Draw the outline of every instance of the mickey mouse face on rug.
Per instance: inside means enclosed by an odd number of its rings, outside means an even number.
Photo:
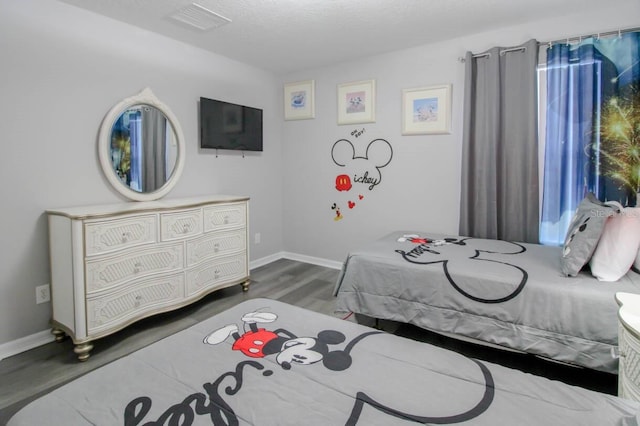
[[[369,143],[364,156],[358,156],[354,146],[349,140],[341,139],[334,143],[332,150],[332,158],[335,164],[339,166],[348,168],[353,178],[353,184],[364,184],[371,190],[382,181],[380,169],[389,164],[393,155],[393,151],[391,145],[385,139],[375,139]]]
[[[429,242],[414,246],[410,251],[396,250],[408,262],[421,265],[436,270],[462,295],[477,302],[488,303],[499,303],[507,301],[513,298],[522,291],[528,278],[527,272],[520,267],[511,263],[512,256],[524,252],[526,248],[518,244],[505,241],[468,238],[456,239],[457,238],[435,239],[425,238]]]

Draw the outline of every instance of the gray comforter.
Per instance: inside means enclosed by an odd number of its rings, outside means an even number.
[[[561,248],[409,231],[398,231],[384,237],[364,248],[349,254],[336,286],[337,312],[354,312],[373,317],[414,324],[423,328],[467,337],[614,374],[617,370],[617,360],[612,354],[617,347],[617,307],[614,296],[617,291],[640,293],[640,275],[632,271],[616,283],[599,282],[587,272],[582,272],[576,277],[563,277],[560,267]]]
[[[253,299],[79,378],[26,406],[11,419],[9,425],[171,425],[407,425],[419,423],[489,425],[637,425],[640,404],[552,381],[488,363],[466,358],[459,354],[267,299]]]

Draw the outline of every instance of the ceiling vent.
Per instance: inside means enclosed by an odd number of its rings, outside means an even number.
[[[180,9],[168,17],[202,31],[210,30],[221,26],[231,22],[231,20],[208,9],[196,3],[193,3]]]

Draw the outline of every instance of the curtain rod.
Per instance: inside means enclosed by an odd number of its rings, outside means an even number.
[[[526,47],[522,46],[517,47],[507,48],[506,48],[499,51],[499,55],[502,56],[507,53],[517,51],[526,51]],[[485,53],[476,54],[472,55],[473,58],[490,57],[492,53],[488,52],[483,52]],[[457,59],[461,62],[465,62],[465,58],[464,57],[460,57]]]
[[[620,36],[625,33],[637,31],[640,31],[640,27],[633,27],[635,28],[621,29],[614,31],[601,32],[599,33],[580,36],[575,36],[557,40],[542,42],[538,42],[538,46],[558,44],[559,43],[569,43],[572,41],[580,41],[587,38],[592,37],[600,38],[615,35]],[[526,48],[522,46],[518,47],[501,49],[499,53],[502,57],[502,55],[509,52],[526,50]],[[472,55],[473,58],[488,57],[492,56],[488,51],[483,53],[475,54]],[[461,62],[465,62],[465,57],[460,57],[457,59]]]
[[[600,32],[598,33],[579,36],[568,37],[563,39],[556,40],[543,42],[538,42],[538,46],[545,45],[549,45],[561,43],[569,43],[572,41],[580,41],[587,38],[594,37],[598,39],[602,37],[606,37],[616,35],[619,37],[623,34],[630,32],[640,31],[640,27],[633,27],[635,28],[620,29],[612,31]]]

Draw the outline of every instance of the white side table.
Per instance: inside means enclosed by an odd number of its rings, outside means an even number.
[[[619,363],[618,396],[636,401],[640,401],[640,294],[618,292],[615,297],[617,302],[620,307],[618,314],[618,342],[620,356]]]

